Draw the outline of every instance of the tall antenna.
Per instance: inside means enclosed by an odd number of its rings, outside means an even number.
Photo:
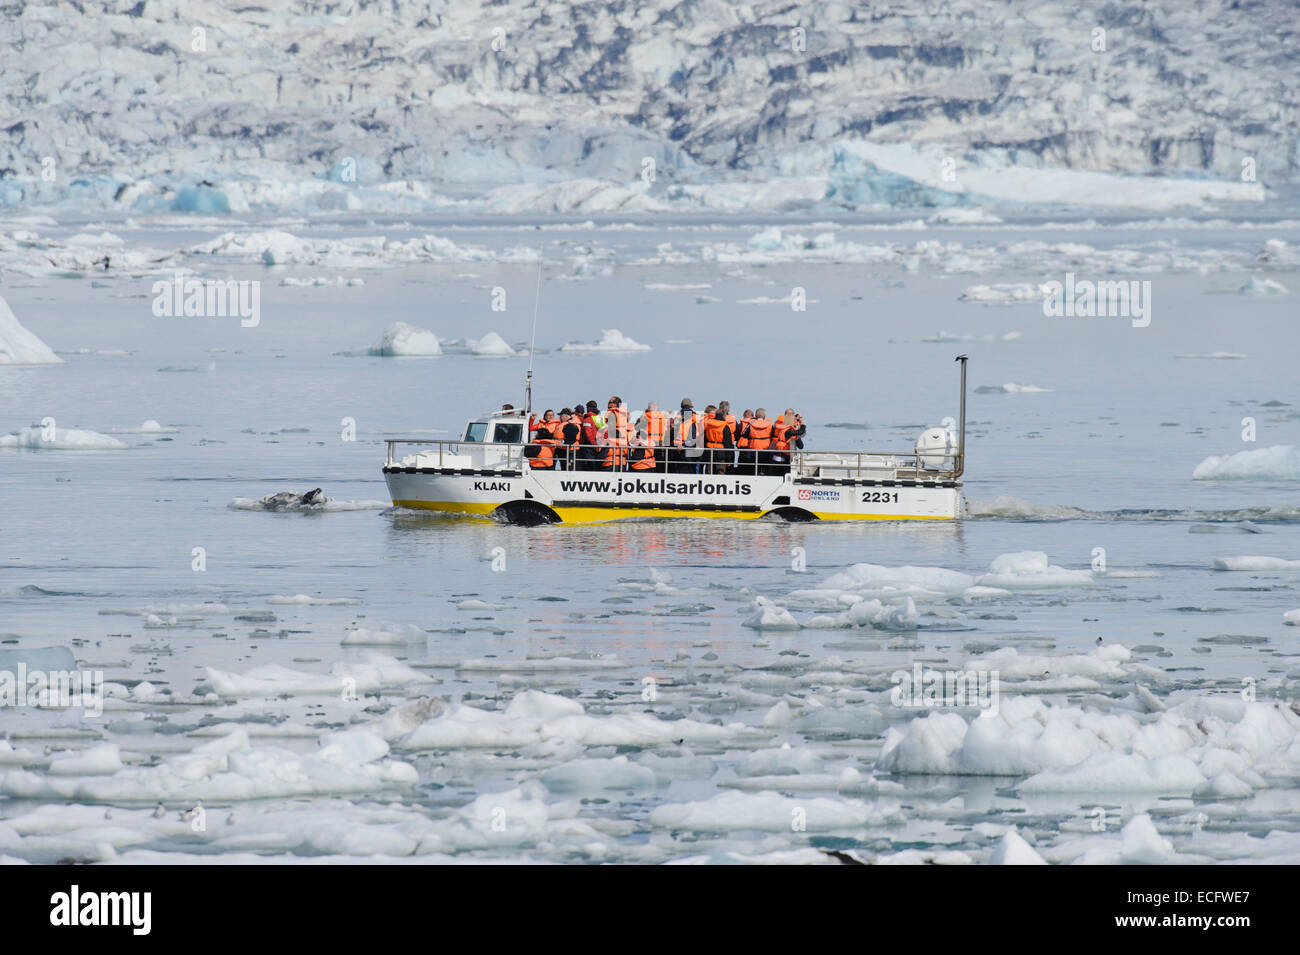
[[[540,288],[543,264],[542,259],[543,251],[539,249],[537,276],[531,340],[530,338],[529,363],[525,386],[525,415],[531,415],[532,411],[531,401],[533,396],[531,388],[533,371],[533,361],[538,312],[540,301]]]

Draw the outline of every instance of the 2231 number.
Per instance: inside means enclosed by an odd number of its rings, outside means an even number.
[[[898,499],[898,492],[892,492],[882,491],[863,491],[862,503],[897,503]]]

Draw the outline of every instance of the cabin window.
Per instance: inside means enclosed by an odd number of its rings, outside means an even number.
[[[523,429],[523,425],[519,423],[500,424],[500,423],[495,426],[493,441],[497,443],[506,443],[515,444],[522,443]]]
[[[488,422],[470,422],[467,427],[464,438],[465,442],[484,442],[488,426]]]

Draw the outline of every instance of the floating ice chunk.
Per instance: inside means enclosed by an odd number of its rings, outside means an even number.
[[[540,777],[541,782],[552,792],[587,792],[611,790],[629,791],[654,788],[657,783],[656,775],[651,769],[629,762],[626,756],[617,756],[609,759],[576,759],[544,771]]]
[[[820,586],[825,589],[854,592],[860,595],[892,593],[899,595],[927,596],[954,595],[962,592],[976,583],[976,579],[966,574],[942,568],[909,566],[893,567],[859,562],[829,577]],[[796,595],[810,592],[796,591]]]
[[[967,286],[958,296],[959,300],[990,304],[1007,304],[1020,302],[1041,301],[1046,293],[1040,285],[1032,283],[1000,283],[1001,284]]]
[[[317,276],[305,278],[286,277],[281,279],[280,285],[286,287],[363,287],[365,283],[362,278],[356,277],[346,278],[342,276],[327,277]]]
[[[401,646],[426,642],[426,633],[414,624],[380,630],[373,630],[358,628],[350,631],[341,639],[341,645],[352,646]]]
[[[402,322],[396,322],[389,325],[379,340],[368,349],[369,355],[397,357],[436,356],[442,354],[438,337],[430,331]]]
[[[645,713],[598,717],[587,715],[581,704],[568,698],[529,690],[517,695],[504,712],[493,712],[459,704],[448,709],[429,707],[429,718],[402,736],[390,737],[395,749],[404,750],[516,747],[552,740],[566,740],[589,746],[651,746],[679,742],[718,742],[751,737],[761,733],[741,724],[722,726],[686,719],[666,721]],[[403,720],[408,724],[414,717],[414,711]],[[380,724],[389,727],[390,714]]]
[[[990,865],[1047,865],[1046,861],[1019,834],[1017,828],[1013,826],[1005,834],[989,860]]]
[[[974,389],[976,393],[987,394],[1017,394],[1040,393],[1049,393],[1053,390],[1037,386],[1012,382],[994,386],[980,386]]]
[[[1179,354],[1174,357],[1178,359],[1207,359],[1228,360],[1247,359],[1249,356],[1245,354],[1220,351],[1203,354]]]
[[[1004,220],[985,209],[974,207],[952,207],[938,211],[925,220],[931,224],[1001,224]]]
[[[459,610],[478,611],[497,611],[504,608],[500,605],[494,604],[478,599],[467,599],[459,602],[454,606]]]
[[[273,697],[283,695],[341,695],[348,691],[361,694],[413,683],[429,683],[430,677],[376,651],[362,651],[359,663],[336,663],[328,674],[299,671],[276,664],[258,666],[241,675],[206,667],[206,676],[218,695],[225,697]]]
[[[320,598],[302,594],[298,594],[293,596],[279,595],[269,598],[268,603],[274,605],[344,605],[355,604],[360,602],[353,598]]]
[[[0,436],[0,448],[27,450],[58,450],[81,451],[126,449],[127,445],[115,438],[95,431],[57,428],[25,427],[16,432]]]
[[[1248,798],[1254,795],[1256,788],[1233,773],[1225,770],[1219,773],[1193,790],[1192,794],[1194,798],[1204,800],[1243,799]]]
[[[1184,755],[1167,755],[1150,758],[1130,753],[1102,752],[1091,756],[1076,765],[1062,769],[1047,770],[1031,777],[1020,785],[1020,792],[1026,794],[1061,793],[1138,792],[1181,794],[1189,795],[1206,780],[1192,759]]]
[[[62,363],[63,359],[59,358],[47,344],[20,323],[2,296],[0,296],[0,365],[11,364],[31,364]]]
[[[1300,560],[1291,560],[1269,556],[1261,556],[1247,555],[1241,556],[1216,558],[1213,562],[1213,569],[1227,571],[1267,571],[1300,569]]]
[[[0,771],[0,792],[20,798],[60,799],[94,803],[177,802],[192,806],[195,800],[215,802],[329,794],[362,793],[409,787],[419,781],[415,767],[402,762],[364,758],[378,749],[373,743],[367,747],[358,736],[338,741],[325,753],[304,755],[276,747],[251,745],[247,732],[237,730],[182,754],[169,757],[157,766],[124,768],[108,776],[42,776],[23,770]]]
[[[1194,470],[1192,476],[1193,480],[1300,480],[1300,449],[1292,445],[1276,445],[1270,447],[1205,458]]]
[[[800,822],[811,832],[838,831],[901,822],[902,817],[895,806],[868,804],[855,800],[844,800],[822,797],[810,798],[789,798],[774,792],[751,793],[727,791],[701,801],[661,805],[649,814],[650,825],[661,828],[719,832],[746,830],[791,832],[792,822]]]
[[[990,566],[990,572],[979,579],[980,585],[1014,590],[1088,585],[1095,581],[1090,570],[1067,570],[1055,565],[1049,565],[1047,556],[1044,552],[1026,551],[1003,554],[993,560]]]
[[[568,342],[559,350],[569,352],[593,352],[616,353],[650,351],[652,346],[640,343],[625,335],[619,329],[603,329],[601,337],[598,341],[591,343]]]
[[[1147,812],[1134,815],[1121,831],[1121,860],[1129,864],[1147,864],[1154,865],[1168,863],[1174,853],[1172,842],[1160,835]]]
[[[513,357],[516,353],[512,347],[496,332],[490,332],[478,340],[466,340],[467,346],[473,354],[483,357]]]
[[[106,743],[83,750],[56,755],[51,759],[47,772],[56,775],[75,775],[84,776],[113,774],[124,768],[120,755],[120,750],[117,744]]]
[[[1254,297],[1279,297],[1289,294],[1289,290],[1279,281],[1272,279],[1252,276],[1245,284],[1238,289],[1239,294]]]
[[[804,747],[794,749],[788,743],[779,748],[758,750],[743,755],[738,762],[736,770],[740,776],[762,776],[820,772],[824,766],[821,755],[815,751]]]
[[[743,621],[744,626],[760,630],[800,630],[800,624],[786,608],[777,605],[767,598],[763,597],[757,597],[754,602],[755,612]]]
[[[1300,609],[1284,612],[1283,617],[1285,624],[1295,626],[1300,626]]]

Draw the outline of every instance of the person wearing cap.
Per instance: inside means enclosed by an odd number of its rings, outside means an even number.
[[[673,415],[670,424],[671,446],[668,457],[668,470],[672,473],[698,473],[703,457],[703,432],[702,419],[696,414],[691,398],[683,398],[679,412]]]

